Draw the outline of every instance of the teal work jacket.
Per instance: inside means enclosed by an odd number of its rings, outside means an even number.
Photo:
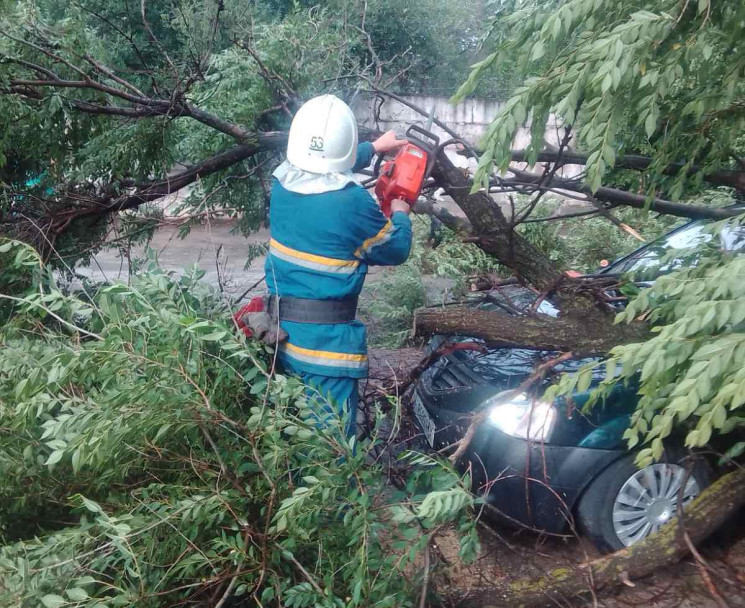
[[[269,293],[280,296],[324,300],[351,298],[360,294],[369,265],[399,265],[407,259],[411,248],[412,232],[411,221],[405,213],[394,213],[390,220],[383,215],[377,203],[367,191],[357,184],[350,184],[339,190],[318,194],[301,194],[286,190],[275,178],[272,185],[269,216],[271,235],[270,248],[265,264],[266,282]],[[356,320],[345,324],[313,324],[282,321],[282,326],[290,338],[279,347],[278,359],[287,370],[333,377],[361,378],[367,375],[367,338],[365,324]],[[358,146],[354,172],[368,166],[374,153],[373,145],[365,141]]]

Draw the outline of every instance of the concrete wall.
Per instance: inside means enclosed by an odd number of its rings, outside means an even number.
[[[496,100],[468,99],[454,106],[448,103],[447,97],[415,96],[405,96],[406,100],[428,111],[435,107],[435,117],[445,123],[467,141],[476,145],[492,120],[503,106],[503,102]],[[426,119],[413,110],[394,100],[386,100],[379,109],[380,119],[377,124],[381,130],[389,129],[404,130],[411,124],[425,125]],[[375,127],[376,123],[373,108],[374,100],[367,97],[356,100],[354,110],[360,122],[366,126]],[[434,125],[432,130],[437,134],[449,138],[443,131]]]
[[[450,104],[447,97],[416,95],[408,95],[403,98],[428,112],[435,106],[435,117],[446,124],[466,141],[477,146],[488,127],[504,105],[503,101],[491,99],[477,99],[469,98],[454,106]],[[393,129],[402,135],[411,124],[424,126],[427,118],[395,100],[387,99],[380,105],[380,100],[366,96],[356,98],[353,108],[360,124],[383,131]],[[512,148],[517,149],[525,149],[530,142],[529,121],[518,129]],[[544,139],[553,146],[559,146],[556,117],[552,115],[549,119]],[[475,167],[474,161],[468,162],[451,147],[447,151],[449,157],[459,166]],[[581,170],[581,166],[567,165],[558,174],[568,177],[576,176]],[[451,138],[441,129],[434,124],[431,130],[443,141]],[[374,108],[378,108],[379,117],[376,121]]]

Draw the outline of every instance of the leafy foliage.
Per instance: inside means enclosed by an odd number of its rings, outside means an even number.
[[[611,262],[638,249],[642,243],[626,231],[603,216],[587,216],[589,217],[563,220],[557,218],[547,222],[528,222],[518,225],[516,230],[550,259],[557,267],[587,273],[596,272],[604,259]],[[669,216],[654,217],[650,214],[641,214],[635,209],[614,209],[611,213],[615,219],[633,229],[647,242],[653,241],[669,231],[679,223],[679,219]],[[552,218],[553,214],[560,210],[561,202],[547,197],[537,205],[531,219]],[[720,198],[720,194],[713,190],[716,201]],[[726,201],[731,204],[732,200],[729,196],[725,196]],[[518,196],[516,200],[521,201],[522,197]]]
[[[615,166],[616,156],[645,143],[654,160],[646,184],[650,192],[664,184],[671,198],[680,198],[689,182],[701,184],[702,171],[728,167],[734,154],[742,148],[745,119],[743,108],[745,57],[741,43],[741,26],[745,9],[739,0],[684,2],[673,0],[650,0],[645,2],[589,0],[523,2],[519,10],[498,19],[488,44],[495,50],[475,66],[454,98],[460,100],[474,90],[483,74],[502,61],[518,59],[521,73],[537,72],[513,93],[489,129],[476,178],[476,188],[486,183],[494,165],[504,170],[510,162],[510,147],[519,126],[529,118],[532,138],[527,153],[532,163],[544,145],[545,120],[552,112],[575,129],[579,145],[588,153],[587,182],[595,192],[607,171]],[[663,177],[664,167],[682,160],[682,166],[672,178]]]
[[[559,394],[571,394],[574,389],[585,390],[590,387],[593,366],[606,365],[605,378],[591,394],[588,407],[606,397],[619,382],[639,384],[639,401],[625,436],[630,447],[643,446],[638,452],[637,463],[644,465],[661,457],[667,438],[681,430],[685,430],[685,444],[692,448],[707,446],[714,434],[726,435],[745,426],[742,408],[745,404],[745,294],[742,278],[745,271],[745,257],[722,249],[718,235],[726,226],[742,239],[743,215],[733,220],[714,224],[708,228],[713,238],[691,250],[671,250],[661,258],[659,267],[647,269],[646,273],[675,269],[657,279],[651,287],[641,290],[616,318],[616,322],[630,323],[643,316],[653,327],[653,336],[645,342],[616,346],[606,361],[589,364],[577,374],[563,376],[558,384],[548,389],[545,398],[552,398]],[[732,456],[742,449],[736,444],[732,448]]]
[[[462,529],[464,558],[473,557],[477,548],[468,481],[440,462],[412,456],[417,468],[400,491],[389,487],[382,466],[367,463],[374,441],[358,445],[341,437],[342,420],[320,428],[299,381],[271,373],[273,357],[271,349],[246,339],[226,322],[230,313],[216,295],[200,284],[197,269],[178,279],[153,266],[127,284],[115,283],[75,297],[59,292],[49,271],[19,255],[12,263],[16,273],[42,273],[17,296],[13,318],[0,329],[0,606],[168,606],[185,602],[214,603],[225,595],[245,596],[250,603],[298,606],[410,606],[413,566],[437,526],[453,521]],[[27,246],[11,242],[16,252],[28,250]]]

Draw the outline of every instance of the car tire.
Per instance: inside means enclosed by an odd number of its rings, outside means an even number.
[[[674,516],[681,486],[685,482],[683,505],[689,502],[711,483],[711,469],[703,458],[695,457],[691,466],[685,456],[676,452],[657,463],[639,469],[634,462],[635,455],[631,454],[611,464],[592,481],[581,497],[577,510],[577,520],[581,531],[590,538],[601,551],[615,551],[627,547],[644,538]],[[686,472],[690,466],[690,473],[686,478]]]

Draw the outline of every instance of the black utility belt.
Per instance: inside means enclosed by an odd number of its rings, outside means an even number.
[[[272,317],[276,317],[278,312],[279,320],[303,323],[320,324],[340,324],[355,321],[358,301],[357,297],[340,300],[323,300],[270,296],[268,300],[267,311]]]

